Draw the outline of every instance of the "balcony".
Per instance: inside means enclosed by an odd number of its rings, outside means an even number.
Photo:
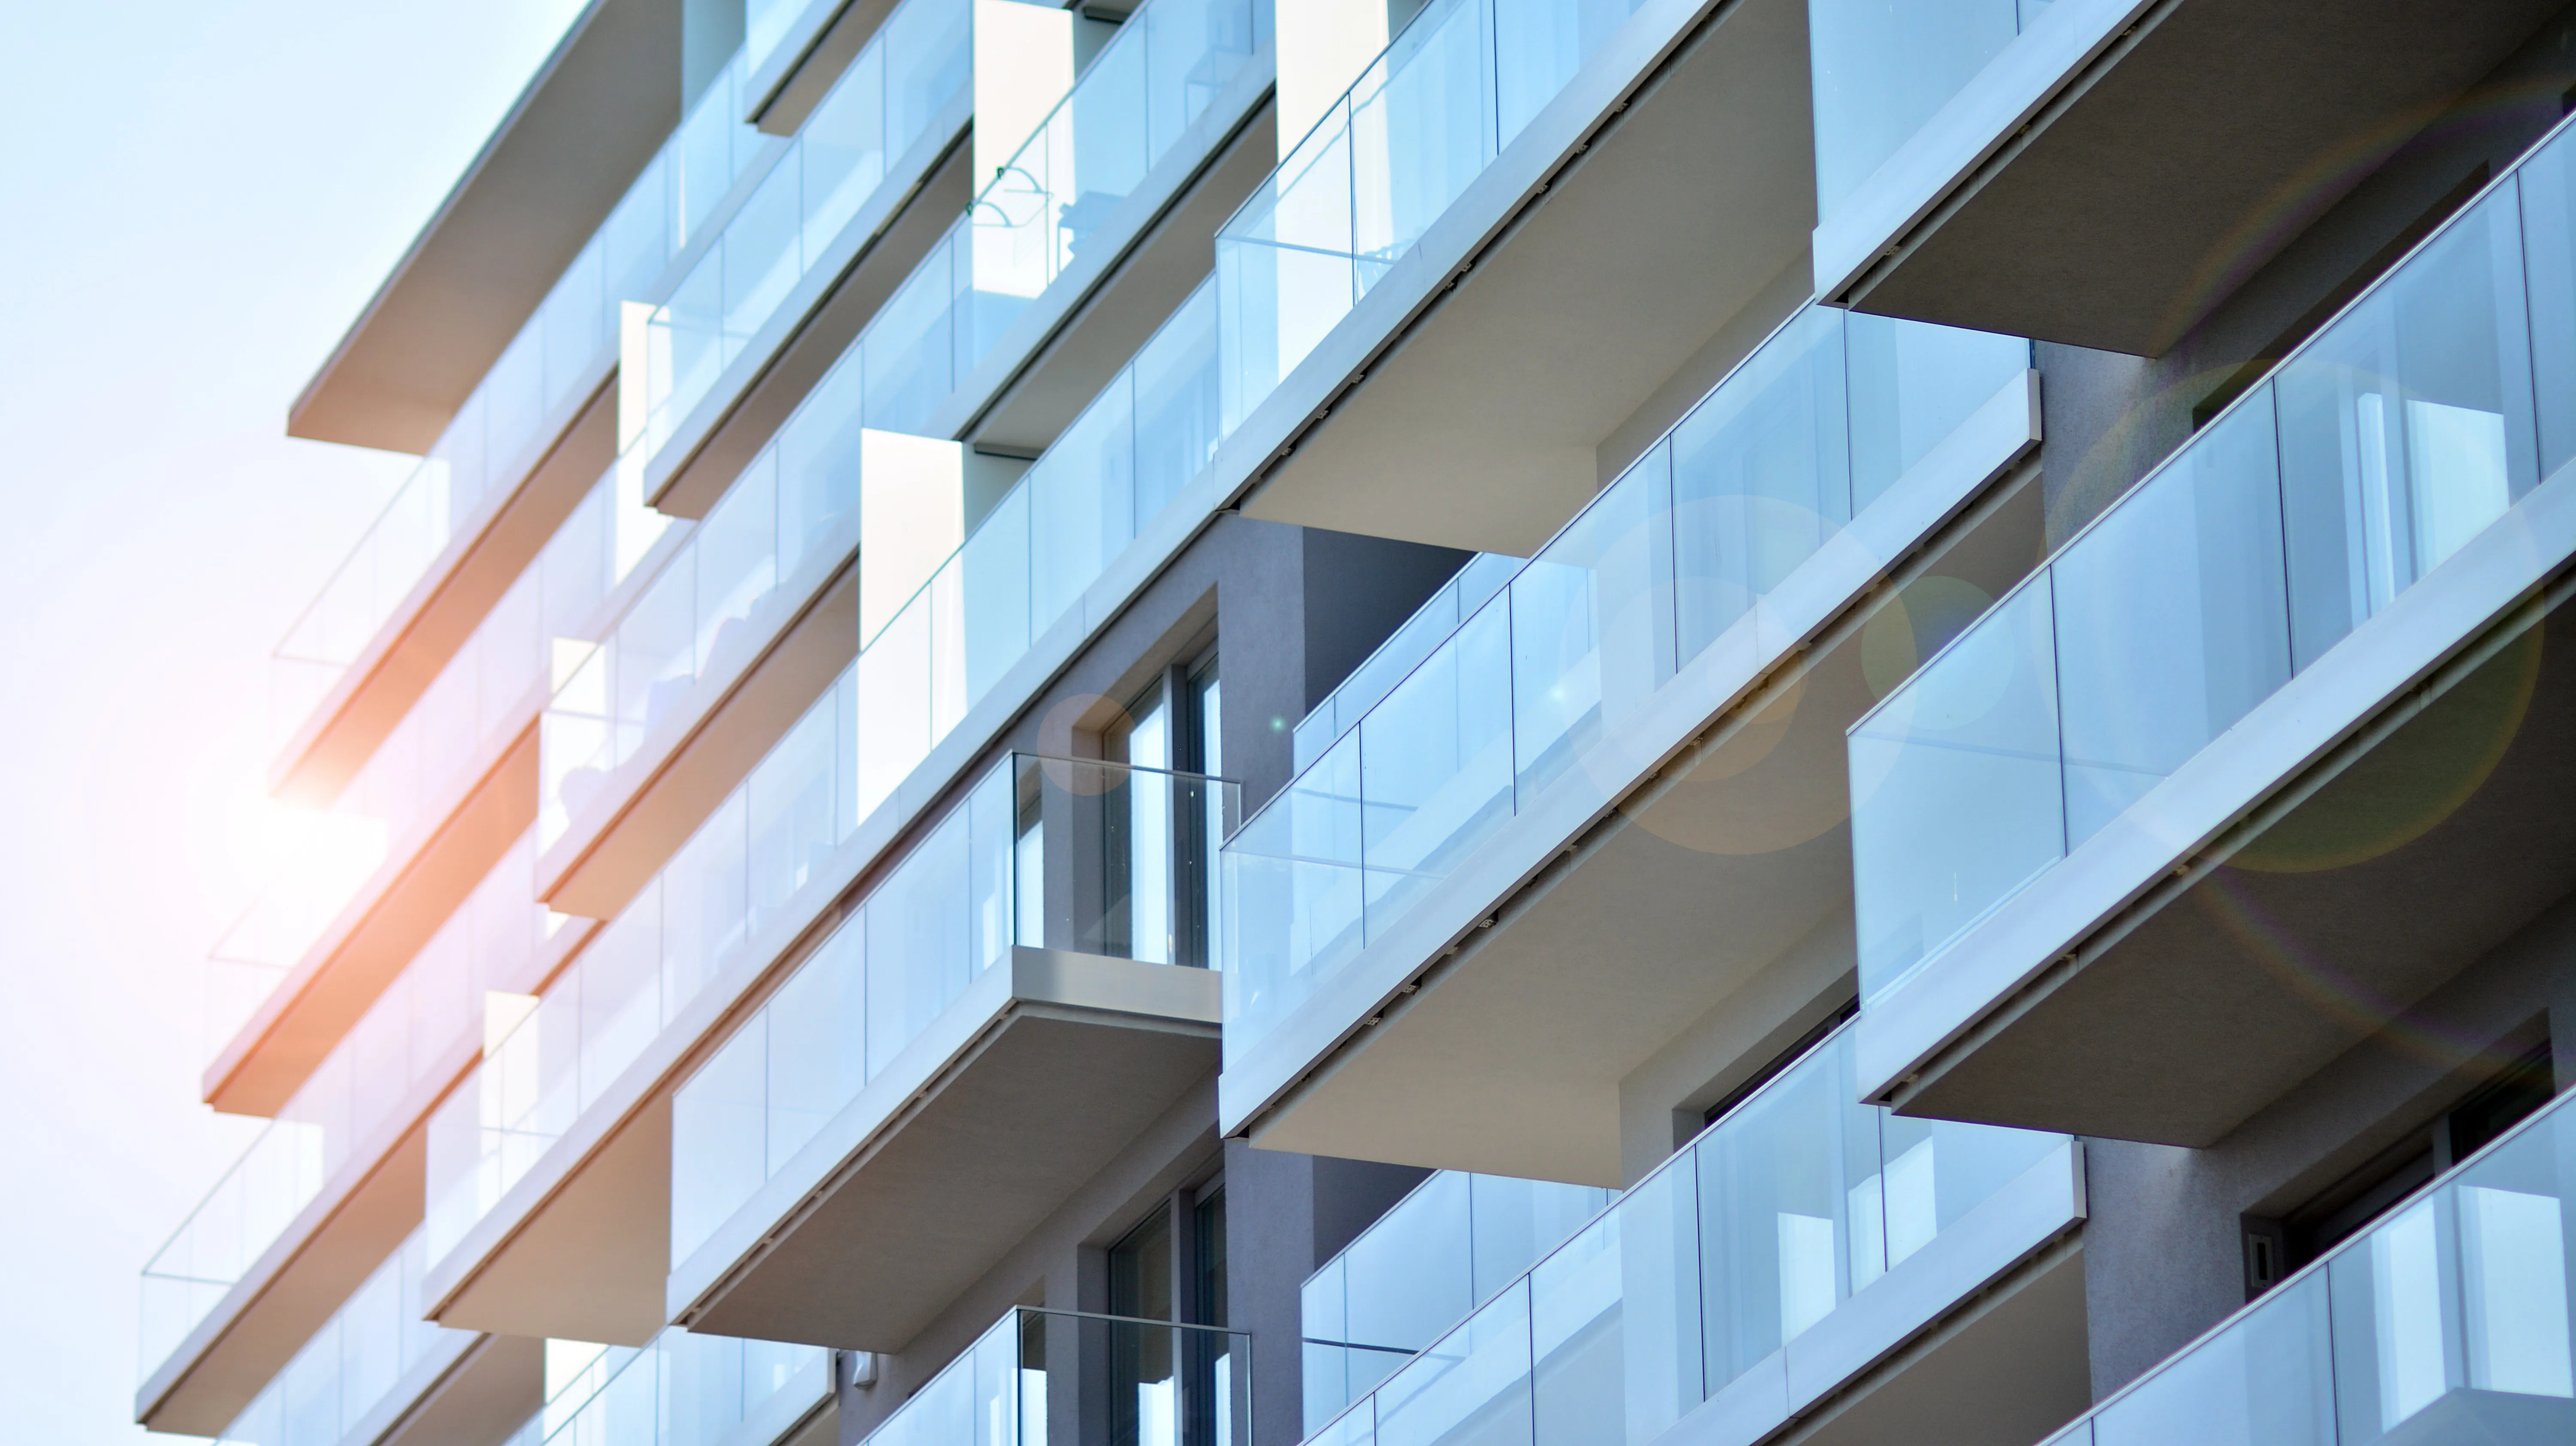
[[[1865,1085],[1903,1110],[2205,1146],[2436,988],[2567,891],[2576,859],[2557,820],[2576,795],[2554,741],[2575,707],[2554,650],[2576,505],[2564,463],[2576,449],[2576,253],[2569,198],[2576,143],[2561,136],[2532,153],[1857,725],[1850,740]]]
[[[421,1241],[416,1231],[387,1258],[218,1436],[219,1446],[320,1446],[401,1441],[498,1442],[540,1402],[544,1343],[446,1330],[420,1320]]]
[[[482,1030],[485,990],[526,990],[551,949],[543,912],[527,901],[528,851],[523,843],[473,892],[278,1110],[275,1118],[147,1264],[141,1278],[139,1419],[157,1431],[204,1435],[220,1430],[421,1220],[422,1118],[472,1063]]]
[[[1555,1443],[1657,1440],[1751,1446],[1801,1418],[1817,1423],[1817,1441],[2031,1440],[2083,1409],[2089,1398],[2079,1226],[2084,1218],[2081,1145],[2057,1135],[1902,1119],[1855,1103],[1848,1032],[1837,1035],[1725,1116],[1595,1220],[1308,1439],[1333,1446],[1478,1438]]]
[[[655,505],[697,516],[714,500],[706,485],[675,496],[674,479],[739,411],[768,412],[749,427],[764,436],[890,291],[912,270],[973,187],[952,157],[974,117],[972,0],[906,0],[887,14],[734,209],[659,296],[632,360],[629,430],[619,439]],[[747,46],[728,75],[730,114],[742,114],[751,57]]]
[[[431,1142],[432,1300],[441,1320],[511,1333],[640,1343],[664,1320],[660,1268],[667,1258],[668,1088],[695,1046],[978,759],[1026,702],[1207,518],[1217,482],[1204,471],[1214,433],[1213,305],[1204,290],[1180,311],[862,651],[859,658],[547,991],[552,1006],[495,1049]],[[572,1105],[549,1104],[544,1125],[517,1125],[535,1105],[534,1066],[502,1064],[505,1054],[578,1077]],[[622,1235],[603,1234],[592,1211],[616,1206]],[[556,1211],[592,1224],[548,1235]]]
[[[1494,0],[1437,0],[1423,9],[1219,234],[1217,266],[1223,311],[1225,416],[1247,516],[1525,557],[1604,482],[1606,440],[1633,429],[1650,437],[1680,404],[1798,306],[1806,294],[1802,256],[1813,211],[1804,5],[1799,0],[1498,3]]]
[[[2140,355],[2163,355],[2204,315],[2467,90],[2512,56],[2559,7],[2530,0],[2461,9],[2423,0],[2370,0],[2338,6],[2208,0],[1946,0],[1892,10],[1860,0],[1811,0],[1819,224],[1813,242],[1816,295],[1871,311]],[[2516,104],[2499,98],[2475,102],[2490,114]]]
[[[276,787],[327,802],[397,724],[620,451],[616,403],[601,392],[618,367],[623,309],[672,285],[672,273],[706,250],[744,202],[741,181],[758,174],[778,144],[729,118],[739,59],[679,122],[650,132],[668,137],[652,154],[610,174],[635,177],[542,296],[514,314],[517,332],[445,417],[443,428],[397,449],[425,453],[418,467],[274,652],[272,703],[288,742],[272,774]],[[555,180],[546,200],[580,194],[598,178],[584,176],[577,185]],[[521,200],[516,223],[552,206]],[[315,385],[338,382],[336,359]],[[470,331],[479,317],[441,319]],[[414,280],[398,270],[389,296]],[[623,90],[661,90],[619,77]],[[506,123],[496,145],[508,145],[516,123]],[[575,40],[603,18],[598,5]],[[371,313],[353,339],[383,322]],[[483,184],[478,174],[465,181],[460,196]]]
[[[728,486],[814,498],[800,520],[810,528],[826,510],[847,518],[846,552],[866,528],[848,503],[869,496],[880,538],[864,584],[819,570],[808,586],[847,581],[859,594],[860,633],[870,636],[949,549],[1017,464],[950,448],[935,458],[915,439],[956,436],[997,405],[978,437],[1050,444],[1093,396],[1095,380],[1149,344],[1153,320],[1185,308],[1206,264],[1189,240],[1192,208],[1230,205],[1251,182],[1212,158],[1248,145],[1237,133],[1267,89],[1267,10],[1249,0],[1158,0],[1125,25],[964,218],[960,219],[758,451]],[[769,617],[741,616],[753,651],[717,663],[701,635],[694,659],[678,616],[693,585],[701,607],[732,605],[679,562],[615,640],[614,672],[575,679],[557,706],[544,770],[550,797],[542,891],[562,907],[602,915],[620,907],[749,757],[768,743],[858,642],[835,626],[850,599],[791,589],[783,557],[770,565],[747,540],[723,559],[725,588],[785,595]],[[739,345],[707,334],[687,346],[659,341],[645,371],[655,397],[707,395],[706,411],[741,391],[714,381]],[[704,494],[734,475],[712,452],[685,484],[672,480],[697,443],[665,440],[660,419],[644,435],[648,491],[670,506],[674,487]],[[601,802],[578,811],[559,789],[568,780]],[[756,337],[739,365],[768,366]],[[845,91],[871,74],[864,62],[844,76]],[[899,49],[903,34],[889,21],[884,43]],[[655,419],[686,409],[656,399]],[[647,739],[662,715],[681,721]],[[650,718],[631,717],[651,694]],[[775,667],[762,648],[790,657]]]
[[[328,822],[347,837],[327,862],[338,878],[282,878],[219,943],[209,963],[227,993],[250,1004],[246,1018],[223,1038],[205,1073],[204,1096],[220,1110],[272,1113],[532,820],[538,756],[534,725],[559,638],[592,634],[600,611],[617,605],[631,575],[682,539],[664,536],[668,520],[641,507],[613,470],[583,500],[347,786]]]
[[[1012,754],[985,776],[845,918],[771,998],[676,1091],[672,1104],[669,1314],[697,1329],[898,1349],[1216,1067],[1217,980],[1207,972],[1208,845],[1235,818],[1236,789],[1220,780],[1121,765]]]
[[[837,1439],[830,1352],[815,1347],[697,1335],[676,1328],[662,1332],[640,1349],[609,1348],[551,1401],[514,1446],[753,1446],[822,1446]]]
[[[2037,495],[2016,464],[2038,436],[2035,384],[2023,341],[1808,308],[1785,325],[1506,582],[1473,567],[1460,583],[1492,594],[1355,722],[1336,704],[1337,740],[1225,844],[1226,1050],[1220,1121],[1271,1148],[1616,1187],[1671,1150],[1672,1134],[1623,1147],[1621,1082],[1703,1016],[1732,1009],[1747,1071],[1788,1043],[1763,1039],[1809,1001],[1848,989],[1849,944],[1838,935],[1850,888],[1840,731],[1941,637],[1943,610],[2010,586],[2038,548]]]
[[[2567,1239],[2571,1146],[2576,1146],[2576,1117],[2564,1097],[2049,1440],[2046,1446],[2114,1446],[2133,1441],[2224,1441],[2266,1446],[2329,1442],[2555,1441],[2576,1438],[2576,1361]]]
[[[602,221],[619,206],[624,181],[652,162],[662,141],[683,120],[675,78],[681,69],[681,18],[675,7],[652,0],[594,0],[573,23],[435,215],[291,408],[291,435],[411,453],[426,451]]]
[[[1441,1171],[1426,1180],[1308,1278],[1300,1292],[1305,1424],[1310,1435],[1529,1269],[1612,1203],[1615,1193],[1604,1189]]]
[[[1222,1446],[1251,1440],[1250,1334],[1213,1327],[1020,1308],[1008,1313],[957,1359],[860,1440],[867,1446],[1107,1446],[1139,1442],[1178,1446]]]

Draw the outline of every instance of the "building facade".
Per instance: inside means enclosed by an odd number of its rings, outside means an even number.
[[[222,1011],[205,1099],[273,1122],[145,1270],[139,1421],[258,1446],[881,1446],[1693,1443],[2576,1442],[2576,1117],[2553,1103],[2576,1074],[2576,873],[2553,644],[2576,566],[2576,9],[2210,0],[1142,0],[593,0],[291,412],[291,433],[418,454],[418,471],[278,649],[278,791],[339,841],[320,877],[280,879],[208,957]]]

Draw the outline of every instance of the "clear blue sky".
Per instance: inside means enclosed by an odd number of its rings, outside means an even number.
[[[55,1446],[134,1441],[136,1271],[249,1138],[252,1127],[197,1106],[199,958],[254,888],[238,834],[266,763],[266,653],[408,470],[408,459],[285,439],[284,410],[579,7],[575,0],[78,0],[0,1],[0,607],[0,1106],[0,1437]]]

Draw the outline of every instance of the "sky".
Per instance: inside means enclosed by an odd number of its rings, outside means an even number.
[[[73,1446],[158,1439],[132,1423],[138,1271],[256,1132],[257,1122],[213,1115],[195,1099],[207,1045],[198,1017],[203,953],[253,896],[264,861],[261,785],[270,751],[267,654],[408,472],[411,459],[286,438],[286,408],[438,203],[578,8],[577,0],[0,0],[0,1190],[0,1390],[10,1439]]]

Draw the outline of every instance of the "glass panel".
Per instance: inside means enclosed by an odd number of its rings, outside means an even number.
[[[1512,804],[1512,612],[1500,602],[1487,606],[1388,695],[1353,736],[1358,744],[1370,936],[1405,909],[1424,887],[1447,874],[1472,847],[1510,815]]]
[[[2049,578],[2045,572],[2000,604],[1852,731],[1849,744],[1855,884],[1864,1000],[1878,998],[1932,952],[2065,853]]]
[[[2014,39],[2019,29],[2015,0],[1809,0],[1813,78],[1818,214],[1828,218],[1856,188]]]
[[[2051,566],[2057,626],[2069,847],[2084,841],[2289,678],[2289,639],[2271,410],[2267,388],[2204,433],[2194,446],[2069,547]]]
[[[1616,1446],[1653,1440],[1700,1401],[1702,1393],[1699,1223],[1694,1205],[1695,1161],[1687,1154],[1636,1187],[1603,1217],[1540,1264],[1529,1276],[1536,1366],[1533,1381],[1535,1437],[1540,1446]]]
[[[2328,1353],[2328,1295],[2325,1275],[2309,1275],[2258,1302],[2227,1331],[2178,1359],[2100,1412],[2093,1424],[2095,1446],[2154,1446],[2186,1440],[2211,1446],[2335,1446],[2332,1368]]]
[[[2536,443],[2515,192],[2508,185],[2465,214],[2282,368],[2277,383],[2294,666],[2303,667],[2498,516],[2537,481]]]
[[[1517,797],[1528,800],[1619,722],[1633,714],[1671,672],[1669,615],[1658,617],[1657,599],[1668,595],[1658,541],[1669,545],[1669,495],[1662,470],[1651,465],[1632,470],[1604,492],[1533,559],[1510,583],[1512,726]]]
[[[1525,1281],[1513,1285],[1458,1328],[1391,1376],[1376,1392],[1377,1440],[1382,1446],[1503,1446],[1532,1442],[1530,1407],[1531,1335],[1529,1284]]]

